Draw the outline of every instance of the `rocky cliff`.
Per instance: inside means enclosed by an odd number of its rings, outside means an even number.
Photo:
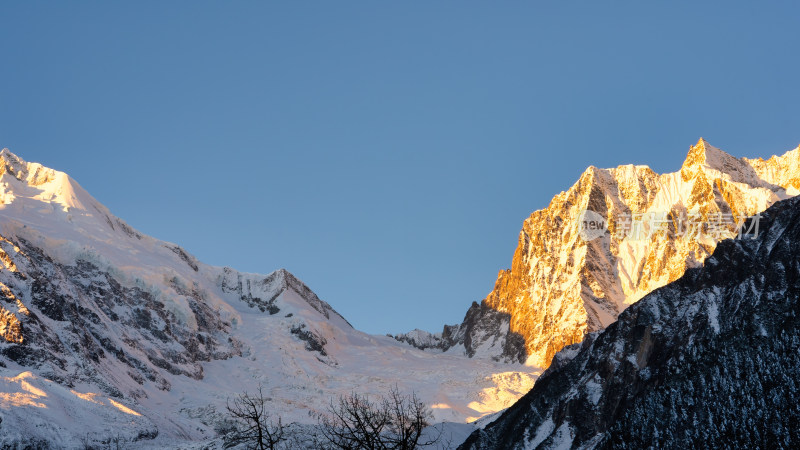
[[[800,184],[800,148],[768,160],[735,158],[701,139],[690,149],[680,171],[661,175],[645,166],[622,166],[612,169],[588,168],[570,189],[555,196],[546,208],[535,212],[524,221],[510,269],[500,272],[492,292],[479,304],[473,304],[461,325],[445,327],[436,344],[440,348],[507,361],[527,362],[531,365],[547,367],[555,354],[564,347],[582,341],[586,334],[603,329],[615,321],[620,313],[648,293],[677,279],[688,269],[701,266],[720,240],[733,236],[744,218],[763,211],[776,201],[796,195]]]

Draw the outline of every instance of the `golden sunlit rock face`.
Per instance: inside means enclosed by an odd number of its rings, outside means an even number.
[[[23,326],[18,316],[26,316],[30,314],[26,306],[16,297],[8,286],[0,282],[0,337],[7,342],[19,344],[23,344]],[[18,272],[17,267],[9,255],[3,248],[5,245],[11,252],[19,252],[19,248],[16,247],[3,237],[0,238],[0,270],[6,270],[14,273]]]
[[[20,180],[32,186],[38,186],[51,181],[55,178],[53,170],[44,167],[37,163],[27,164],[19,160],[17,157],[6,150],[0,152],[0,176],[7,173]]]
[[[20,322],[13,313],[0,306],[0,336],[7,342],[17,343],[19,344],[23,343],[22,327]]]
[[[500,271],[494,290],[484,300],[489,307],[510,314],[510,332],[523,336],[530,363],[544,368],[549,365],[555,353],[568,345],[581,341],[586,333],[601,330],[615,321],[618,314],[649,292],[681,277],[687,268],[699,266],[713,251],[720,240],[734,236],[744,218],[761,212],[777,200],[797,194],[800,183],[800,149],[765,161],[734,158],[701,139],[689,152],[680,172],[660,175],[645,166],[626,165],[611,169],[588,168],[570,189],[555,196],[547,208],[535,212],[524,222],[510,270]],[[585,210],[606,221],[596,236],[586,234]]]

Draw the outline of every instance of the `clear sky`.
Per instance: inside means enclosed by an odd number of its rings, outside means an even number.
[[[769,156],[800,144],[800,9],[791,2],[571,1],[487,2],[453,1],[151,2],[3,2],[0,6],[0,144],[25,158],[67,172],[117,215],[145,233],[180,244],[207,263],[263,274],[285,266],[360,329],[373,333],[402,332],[418,327],[438,332],[444,323],[459,323],[471,301],[480,301],[492,289],[498,270],[509,267],[523,219],[573,183],[588,165],[648,164],[658,172],[678,170],[689,146],[702,136],[735,156]]]

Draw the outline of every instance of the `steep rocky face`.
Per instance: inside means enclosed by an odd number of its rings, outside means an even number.
[[[619,315],[619,320],[602,332],[590,334],[582,343],[564,349],[527,395],[482,431],[474,433],[460,448],[470,449],[597,448],[796,448],[800,443],[800,405],[797,401],[800,373],[800,199],[795,198],[776,203],[761,217],[758,237],[722,241],[702,268],[690,269],[678,280],[652,293]]]
[[[98,385],[111,395],[136,398],[148,395],[139,387],[149,380],[163,390],[171,389],[166,374],[181,375],[199,380],[203,378],[203,363],[242,355],[243,343],[232,334],[232,319],[222,316],[208,301],[213,292],[204,289],[195,281],[175,275],[165,280],[166,287],[149,285],[140,280],[126,283],[125,277],[113,270],[101,269],[96,262],[78,257],[72,265],[56,261],[43,249],[20,237],[0,236],[0,252],[5,270],[0,270],[0,333],[6,343],[0,345],[0,367],[5,367],[4,359],[37,371],[40,375],[70,387],[82,382]],[[345,323],[344,319],[292,274],[282,269],[264,277],[243,274],[225,267],[217,280],[221,292],[231,294],[250,307],[272,315],[281,312],[279,298],[291,291],[326,319],[335,317]],[[299,320],[286,328],[306,344],[307,350],[325,355],[325,338]]]
[[[191,317],[178,317],[179,312],[169,307],[162,294],[144,285],[124,286],[114,274],[100,269],[94,262],[78,259],[71,266],[57,262],[42,249],[22,238],[0,236],[0,248],[4,255],[5,270],[0,270],[0,288],[2,292],[2,311],[0,315],[0,333],[7,343],[0,346],[0,366],[6,366],[2,359],[37,370],[41,375],[70,387],[81,382],[90,382],[102,387],[109,395],[138,397],[146,395],[140,386],[147,380],[164,390],[171,388],[165,374],[182,375],[197,379],[203,378],[202,362],[241,355],[241,342],[230,337],[231,324],[206,304],[202,290],[187,285],[176,276],[170,280],[173,294],[188,306]]]
[[[217,282],[224,293],[235,293],[243,301],[251,307],[274,314],[281,312],[275,303],[279,296],[290,290],[300,296],[308,305],[327,319],[333,316],[346,323],[351,328],[353,327],[337,312],[327,303],[323,301],[305,284],[285,269],[280,269],[261,279],[255,278],[242,274],[229,267],[225,267]],[[265,293],[269,293],[269,298],[263,298]]]
[[[460,349],[470,356],[477,353],[508,361],[526,361],[532,365],[547,367],[555,354],[564,347],[581,341],[587,333],[601,330],[613,323],[621,312],[648,293],[679,278],[687,269],[700,266],[713,251],[720,240],[733,236],[744,218],[759,213],[776,201],[796,195],[800,177],[800,148],[767,160],[737,159],[701,140],[689,152],[680,172],[658,175],[646,166],[621,166],[614,169],[588,168],[570,189],[555,196],[547,208],[534,212],[524,223],[510,269],[500,272],[493,290],[480,305],[471,307],[463,324],[455,327],[446,327],[437,346],[443,350]],[[481,327],[474,323],[492,324]]]
[[[486,302],[473,302],[468,310],[462,323],[455,325],[445,325],[441,333],[432,333],[418,329],[411,332],[387,336],[422,350],[462,354],[472,358],[482,358],[510,363],[526,363],[527,353],[524,338],[518,333],[509,331],[510,314],[489,307]]]

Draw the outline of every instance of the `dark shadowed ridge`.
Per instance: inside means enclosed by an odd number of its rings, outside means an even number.
[[[758,237],[723,241],[702,268],[688,270],[682,278],[652,293],[623,312],[616,323],[559,353],[531,391],[483,430],[475,431],[459,449],[583,448],[744,448],[796,448],[800,443],[800,403],[796,402],[800,373],[800,333],[798,327],[800,284],[800,198],[778,202],[761,215]]]

